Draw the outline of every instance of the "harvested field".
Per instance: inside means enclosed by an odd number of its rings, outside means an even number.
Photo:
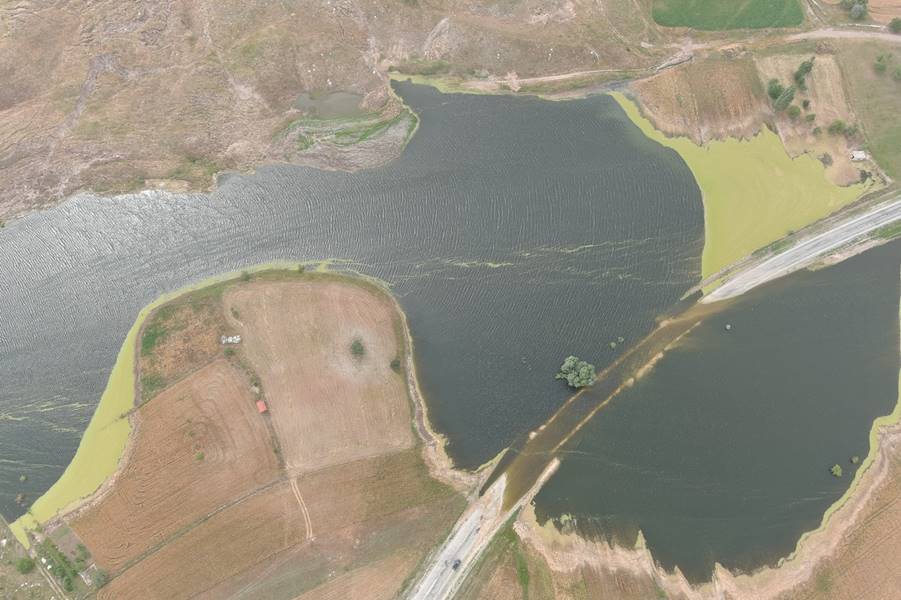
[[[711,140],[729,137],[750,138],[762,128],[768,109],[768,103],[753,62],[749,55],[738,58],[717,55],[664,71],[650,78],[635,82],[632,88],[656,128],[669,135],[687,136],[697,143],[703,144]]]
[[[748,28],[788,27],[800,25],[803,21],[803,13],[798,0],[654,0],[652,17],[658,24],[673,27],[686,27],[703,30],[722,30]]]
[[[881,23],[888,23],[894,18],[901,17],[901,0],[869,0],[868,5],[868,12],[870,17],[875,21]]]
[[[794,103],[801,109],[805,100],[809,101],[809,108],[801,110],[801,116],[792,120],[786,112],[776,114],[775,121],[781,138],[788,152],[794,157],[806,152],[821,157],[828,154],[829,159],[825,161],[827,178],[839,185],[848,185],[860,181],[859,169],[863,166],[850,161],[850,150],[857,145],[840,135],[831,135],[827,132],[829,124],[840,120],[850,125],[856,122],[845,93],[842,74],[834,57],[827,54],[815,55],[813,70],[805,79],[807,90],[797,90]],[[764,56],[757,59],[761,81],[777,80],[785,86],[792,84],[792,77],[802,61],[810,59],[813,55],[785,54]],[[820,130],[819,134],[813,133],[817,126]]]
[[[340,281],[299,281],[285,282],[258,281],[226,291],[223,300],[230,321],[245,337],[242,352],[261,380],[288,469],[294,471],[307,471],[412,447],[411,409],[404,378],[392,369],[391,364],[396,358],[402,363],[403,341],[400,335],[400,324],[391,299],[352,284]],[[351,349],[355,342],[361,343],[358,355]]]
[[[218,584],[302,542],[305,534],[304,522],[299,505],[287,481],[265,492],[258,494],[224,510],[166,545],[115,579],[99,593],[98,598],[176,599],[194,597],[217,597],[203,594]]]
[[[230,501],[274,480],[280,473],[269,432],[261,416],[257,414],[245,376],[228,362],[220,359],[166,390],[139,409],[137,435],[133,451],[112,489],[94,506],[89,506],[70,521],[72,527],[89,548],[102,568],[116,573],[134,559],[180,530]]]

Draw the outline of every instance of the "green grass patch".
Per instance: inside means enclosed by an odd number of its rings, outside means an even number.
[[[660,25],[671,27],[687,27],[702,30],[724,30],[750,28],[791,27],[800,25],[803,21],[803,12],[798,0],[654,0],[652,11],[653,18]]]
[[[641,115],[637,106],[621,94],[615,92],[614,96],[626,113],[647,137],[677,152],[691,169],[702,193],[705,217],[705,242],[702,257],[702,278],[706,278],[732,263],[832,213],[857,199],[867,188],[862,184],[846,187],[834,185],[826,179],[824,165],[814,157],[806,154],[794,159],[787,154],[778,136],[766,129],[750,140],[727,139],[700,146],[685,137],[670,138],[654,128],[650,122]]]
[[[388,70],[414,75],[427,76],[431,76],[448,73],[451,69],[451,65],[447,61],[441,60],[428,60],[414,59],[401,64],[396,67],[392,67]]]
[[[876,231],[874,235],[876,238],[888,240],[901,236],[901,222],[897,222],[886,226]]]
[[[901,52],[892,45],[874,42],[848,44],[837,56],[845,80],[847,93],[868,143],[867,148],[881,168],[894,179],[901,179],[901,121],[898,117],[901,112],[901,81],[897,81],[889,74],[879,74],[871,67],[879,56],[894,55],[893,63],[901,62]]]
[[[142,402],[146,402],[153,396],[166,387],[167,383],[163,377],[155,374],[151,375],[142,376],[141,380]]]
[[[336,132],[334,137],[337,144],[342,145],[353,145],[367,140],[380,134],[398,122],[403,117],[405,113],[401,113],[392,119],[373,123],[366,123],[342,129]]]

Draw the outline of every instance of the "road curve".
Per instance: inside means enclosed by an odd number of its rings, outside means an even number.
[[[726,282],[705,297],[700,301],[707,303],[723,300],[740,295],[761,284],[773,280],[805,267],[841,247],[865,235],[895,222],[901,220],[901,195],[892,200],[878,205],[865,212],[853,215],[824,232],[803,239],[786,250],[746,269],[729,278]]]

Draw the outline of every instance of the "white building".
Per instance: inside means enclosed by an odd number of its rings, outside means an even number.
[[[868,155],[865,151],[861,150],[852,150],[850,156],[851,160],[856,162],[868,160]]]

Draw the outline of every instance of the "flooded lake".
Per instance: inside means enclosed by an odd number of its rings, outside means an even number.
[[[0,234],[0,510],[9,519],[21,513],[13,498],[23,491],[33,500],[53,483],[70,459],[104,387],[118,350],[139,309],[161,294],[212,275],[270,261],[332,261],[333,268],[351,269],[387,281],[407,312],[415,341],[419,372],[435,426],[449,436],[451,453],[460,466],[473,468],[492,458],[518,435],[541,424],[568,396],[567,388],[552,377],[565,355],[575,352],[602,367],[654,327],[654,319],[698,279],[703,238],[703,217],[698,188],[679,156],[646,139],[608,96],[557,104],[529,98],[442,95],[429,88],[401,84],[399,90],[423,122],[401,158],[384,168],[352,174],[293,167],[262,168],[253,176],[228,176],[212,195],[141,194],[110,199],[82,197],[8,225]],[[615,351],[607,345],[620,336],[627,342]]]
[[[562,405],[570,393],[553,375],[565,355],[576,354],[604,369],[655,328],[656,322],[699,278],[704,219],[697,185],[680,157],[644,137],[609,97],[554,103],[528,98],[443,95],[429,88],[400,83],[398,90],[423,121],[402,157],[384,168],[351,174],[285,166],[261,168],[252,176],[229,175],[212,195],[139,194],[107,199],[84,196],[10,224],[0,232],[0,510],[9,519],[22,513],[13,498],[22,491],[32,500],[52,484],[70,460],[107,380],[120,345],[140,309],[163,293],[217,274],[273,261],[322,262],[378,278],[390,285],[410,319],[420,377],[434,425],[449,438],[449,451],[459,466],[474,469],[542,423]],[[890,410],[896,396],[899,245],[895,244],[821,273],[799,275],[758,290],[704,321],[643,380],[605,406],[563,448],[564,465],[537,499],[543,516],[571,513],[592,533],[630,538],[640,526],[660,561],[703,576],[714,557],[730,566],[754,565],[790,550],[801,531],[811,528],[851,481],[850,454],[865,455],[870,421]],[[581,397],[587,414],[600,400],[601,388]],[[837,461],[846,466],[843,480],[830,478],[827,468]]]
[[[708,579],[714,559],[728,567],[749,570],[790,554],[802,532],[817,528],[826,509],[844,493],[856,470],[849,457],[868,455],[868,433],[874,418],[891,412],[898,399],[899,341],[899,273],[901,241],[820,271],[799,273],[755,290],[708,317],[669,351],[650,373],[614,398],[560,451],[563,465],[536,498],[539,518],[575,515],[581,530],[592,535],[631,543],[640,528],[655,558],[668,568],[678,565],[691,580]],[[843,478],[833,478],[828,469],[835,463],[843,465]]]

